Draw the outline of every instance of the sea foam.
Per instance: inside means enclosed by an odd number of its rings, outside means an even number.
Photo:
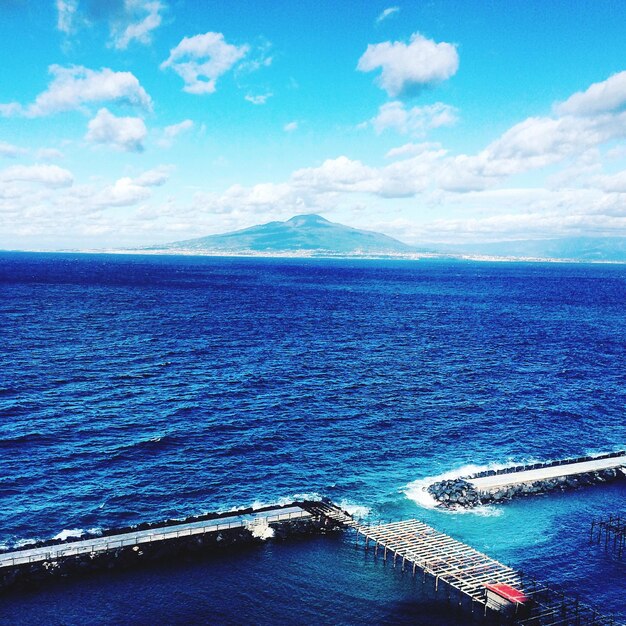
[[[458,478],[470,476],[483,471],[490,470],[496,470],[519,465],[519,462],[492,463],[485,465],[467,464],[460,467],[438,475],[427,477],[413,481],[407,485],[401,490],[404,495],[422,508],[433,509],[438,508],[438,503],[428,491],[428,487],[438,482],[445,480],[453,480]],[[496,516],[501,514],[500,509],[490,506],[480,506],[468,509],[460,507],[453,509],[445,509],[439,508],[442,512],[465,513],[469,513],[486,516]],[[531,463],[534,461],[530,460],[524,463]]]

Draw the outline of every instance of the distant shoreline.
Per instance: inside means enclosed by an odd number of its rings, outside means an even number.
[[[312,259],[341,260],[378,260],[421,261],[425,260],[485,262],[504,263],[548,263],[571,264],[617,265],[625,265],[626,261],[544,257],[526,257],[487,255],[430,253],[426,252],[419,253],[375,254],[351,254],[309,250],[301,251],[287,251],[281,252],[196,250],[142,249],[116,249],[105,249],[19,250],[0,249],[0,253],[67,254],[105,254],[135,256],[183,256],[225,258]]]

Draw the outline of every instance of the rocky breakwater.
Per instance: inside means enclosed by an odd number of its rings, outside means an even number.
[[[446,508],[470,508],[482,504],[479,493],[472,484],[461,478],[456,479],[440,481],[429,486],[427,490],[440,506]]]
[[[510,500],[517,497],[528,496],[566,491],[588,486],[626,479],[626,467],[614,467],[530,481],[515,482],[513,477],[508,484],[480,490],[471,482],[474,476],[449,480],[439,481],[429,486],[427,490],[442,508],[468,508]]]

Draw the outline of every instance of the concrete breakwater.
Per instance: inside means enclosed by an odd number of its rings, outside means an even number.
[[[427,490],[440,506],[447,508],[468,508],[508,500],[516,497],[543,494],[558,491],[565,491],[582,487],[626,479],[626,450],[603,455],[519,466],[497,470],[491,470],[456,479],[439,481],[429,486]]]
[[[98,570],[125,569],[168,559],[191,557],[212,551],[249,545],[269,539],[285,539],[291,536],[321,533],[338,529],[341,525],[320,511],[338,507],[321,502],[295,502],[284,506],[242,510],[219,514],[210,514],[178,520],[170,520],[157,524],[142,524],[130,527],[105,531],[102,535],[38,542],[0,553],[0,591],[13,587],[27,586],[55,578],[79,575]]]

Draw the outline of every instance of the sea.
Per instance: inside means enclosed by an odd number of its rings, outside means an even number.
[[[523,499],[463,512],[438,511],[422,488],[437,477],[462,475],[481,469],[615,451],[626,448],[626,265],[418,260],[297,259],[2,252],[0,258],[0,542],[4,547],[138,523],[325,496],[367,521],[417,518],[497,559],[554,585],[624,622],[626,618],[626,562],[589,541],[591,520],[626,511],[624,482]],[[137,570],[103,572],[0,595],[0,624],[465,624],[469,619],[423,591],[423,583],[355,548],[353,536],[338,534],[277,541]]]

